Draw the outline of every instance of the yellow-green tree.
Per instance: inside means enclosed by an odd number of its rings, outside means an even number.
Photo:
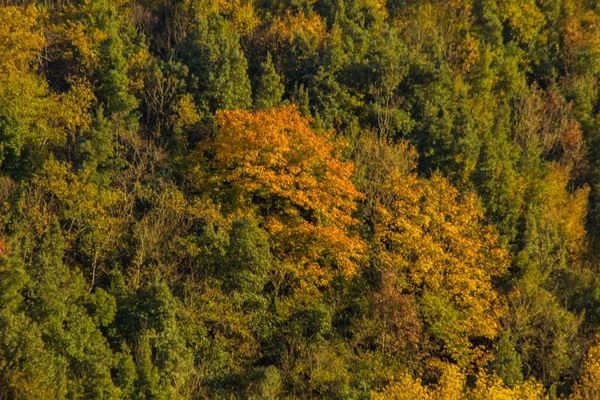
[[[37,71],[43,59],[42,52],[47,43],[42,27],[43,13],[34,6],[26,7],[0,7],[0,168],[16,176],[28,175],[34,167],[40,167],[47,155],[49,147],[64,144],[67,134],[86,127],[89,122],[88,110],[93,97],[89,87],[84,81],[73,85],[67,93],[57,94],[51,91],[47,81]],[[26,150],[28,157],[22,157]]]

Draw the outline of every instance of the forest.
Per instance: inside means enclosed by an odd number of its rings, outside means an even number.
[[[588,400],[600,400],[600,0],[0,0],[0,399],[157,399]]]

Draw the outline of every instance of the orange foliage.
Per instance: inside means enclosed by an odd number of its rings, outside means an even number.
[[[4,239],[0,238],[0,256],[2,256],[9,253],[9,248]]]
[[[219,133],[216,139],[203,143],[195,153],[195,159],[202,160],[204,154],[208,155],[202,172],[202,164],[195,169],[196,175],[208,174],[205,179],[196,180],[201,186],[207,184],[215,196],[228,196],[233,208],[257,209],[262,226],[271,235],[273,252],[282,258],[289,257],[304,269],[298,273],[323,282],[330,278],[335,271],[349,276],[355,272],[355,260],[363,248],[363,242],[347,230],[356,223],[352,215],[356,205],[355,200],[361,197],[350,180],[354,168],[353,164],[340,161],[334,154],[334,145],[327,137],[316,134],[309,126],[310,120],[302,117],[295,107],[283,107],[264,111],[219,111],[216,116],[219,126]]]
[[[600,59],[600,19],[597,14],[591,10],[583,11],[579,1],[565,1],[564,7],[566,16],[565,19],[565,26],[563,27],[564,41],[565,60],[568,66],[575,66],[579,59],[587,64],[598,63]]]

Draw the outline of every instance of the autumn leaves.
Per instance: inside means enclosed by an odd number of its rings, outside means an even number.
[[[329,137],[315,133],[309,126],[310,121],[300,116],[296,107],[282,107],[261,111],[218,111],[219,133],[215,139],[201,144],[192,156],[196,164],[193,170],[193,183],[198,187],[208,189],[232,211],[240,209],[255,213],[263,228],[270,234],[274,253],[281,259],[289,257],[299,266],[297,274],[314,283],[325,283],[337,273],[348,276],[356,273],[358,259],[365,245],[351,229],[358,222],[352,215],[361,196],[352,183],[353,165],[336,157],[334,146]]]
[[[371,263],[383,274],[385,290],[380,294],[382,302],[392,302],[396,295],[406,295],[421,328],[420,339],[464,365],[473,361],[477,353],[470,340],[475,337],[495,338],[499,328],[499,319],[505,309],[491,281],[505,273],[509,263],[508,254],[499,243],[493,227],[486,225],[480,205],[474,195],[463,196],[444,178],[423,179],[400,165],[394,165],[375,182],[376,176],[367,176],[370,199],[356,188],[353,181],[356,166],[350,161],[342,161],[341,151],[329,133],[317,133],[310,126],[310,120],[301,116],[294,106],[251,112],[242,110],[217,112],[218,133],[214,139],[201,143],[192,155],[193,165],[189,178],[197,190],[209,191],[230,214],[251,213],[268,234],[274,258],[294,263],[294,278],[314,289],[325,286],[336,276],[351,278]],[[369,144],[362,141],[363,157],[355,155],[361,169],[384,169],[383,151],[369,158],[364,154]],[[388,150],[402,156],[415,157],[408,146],[396,148],[388,144]],[[370,233],[359,235],[361,223],[371,225]],[[399,334],[404,335],[405,326],[398,326]],[[396,313],[392,306],[387,312]]]

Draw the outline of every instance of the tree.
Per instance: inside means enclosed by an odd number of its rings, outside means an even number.
[[[263,290],[268,278],[268,273],[271,268],[271,254],[269,248],[268,237],[266,233],[258,227],[256,222],[252,219],[242,219],[233,221],[227,253],[227,269],[224,274],[225,276],[224,283],[231,289],[236,289],[243,293],[252,294],[259,294]]]
[[[116,113],[121,113],[125,116],[137,107],[137,102],[134,96],[129,92],[126,61],[123,52],[124,52],[123,43],[118,34],[114,33],[105,40],[100,46],[99,67],[96,72],[99,83],[97,93],[98,100],[104,105],[107,116]]]
[[[239,38],[236,33],[231,31],[228,24],[224,18],[217,14],[211,14],[205,17],[201,16],[193,23],[194,28],[182,46],[182,60],[189,68],[191,75],[190,83],[197,103],[203,111],[213,112],[219,109],[227,109],[250,108],[252,96],[250,81],[247,74],[247,61],[239,43]]]
[[[45,347],[41,330],[38,324],[32,321],[23,314],[23,292],[30,282],[30,278],[26,272],[23,260],[14,252],[0,254],[0,287],[2,294],[0,302],[0,391],[3,396],[16,398],[31,399],[41,395],[52,397],[66,396],[66,381],[64,377],[64,365],[57,361]]]
[[[480,373],[475,377],[473,387],[466,386],[466,373],[451,364],[440,363],[439,367],[441,375],[437,383],[432,385],[424,385],[421,380],[404,373],[397,377],[381,392],[372,394],[371,399],[383,399],[406,400],[418,398],[428,400],[443,400],[447,399],[466,400],[488,399],[509,400],[544,400],[548,398],[542,386],[534,381],[529,381],[519,384],[512,388],[505,386],[497,376]]]
[[[523,381],[523,377],[521,357],[516,351],[512,342],[511,331],[509,330],[502,333],[498,342],[495,358],[492,362],[491,367],[507,386],[512,387],[516,384]]]
[[[4,351],[2,364],[9,366],[7,373],[8,383],[13,387],[9,390],[19,397],[37,396],[41,393],[65,397],[88,397],[117,398],[121,389],[112,380],[111,371],[114,361],[114,355],[95,320],[101,325],[110,325],[115,314],[114,305],[110,307],[110,297],[99,293],[90,295],[80,271],[68,267],[63,261],[65,241],[58,223],[54,219],[47,230],[37,242],[31,260],[22,262],[23,253],[15,252],[13,260],[2,260],[2,271],[13,275],[8,282],[10,287],[4,300],[10,300],[11,306],[3,301],[3,329],[9,328],[22,333],[23,337],[17,340],[9,330],[2,333]],[[91,315],[86,305],[87,301],[96,304]],[[31,375],[25,379],[17,378],[25,372]],[[37,389],[40,393],[27,393]],[[26,351],[21,353],[19,347]],[[30,369],[36,365],[38,369]]]
[[[484,224],[483,213],[474,195],[462,195],[444,179],[434,175],[431,181],[423,181],[412,174],[396,181],[391,189],[394,199],[388,207],[378,207],[376,211],[372,254],[373,262],[380,271],[390,271],[403,291],[414,294],[417,299],[419,317],[440,352],[451,357],[461,365],[473,361],[477,352],[471,341],[475,337],[495,338],[499,329],[499,318],[505,313],[505,304],[493,284],[493,279],[501,276],[509,266],[508,254],[498,241],[498,236],[494,229]]]
[[[258,81],[254,98],[254,107],[257,109],[265,109],[277,106],[281,101],[284,92],[284,88],[281,82],[281,80],[273,65],[270,53],[268,53],[265,61],[261,65],[262,73]]]
[[[581,367],[578,379],[573,389],[573,393],[570,397],[570,399],[577,400],[589,400],[598,398],[600,395],[600,346],[596,340],[588,350]]]
[[[297,264],[298,275],[312,281],[325,283],[336,273],[349,276],[355,273],[357,260],[363,247],[362,242],[349,230],[356,222],[352,215],[360,195],[350,180],[353,170],[352,163],[340,161],[328,136],[316,134],[309,126],[310,120],[300,116],[294,106],[253,112],[243,111],[218,111],[216,117],[220,128],[216,138],[200,144],[191,159],[193,167],[190,171],[196,189],[209,191],[215,200],[228,205],[229,213],[239,208],[255,212],[260,226],[270,234],[271,249],[275,257],[282,261],[288,259]]]
[[[62,107],[56,102],[57,97],[51,94],[46,81],[35,73],[35,64],[46,43],[45,35],[38,25],[39,12],[34,5],[26,8],[4,7],[0,10],[0,69],[0,168],[16,176],[26,175],[48,156],[43,149],[50,143],[60,143],[63,138],[63,132],[56,128],[54,117]],[[24,153],[30,153],[31,157],[24,157]]]

